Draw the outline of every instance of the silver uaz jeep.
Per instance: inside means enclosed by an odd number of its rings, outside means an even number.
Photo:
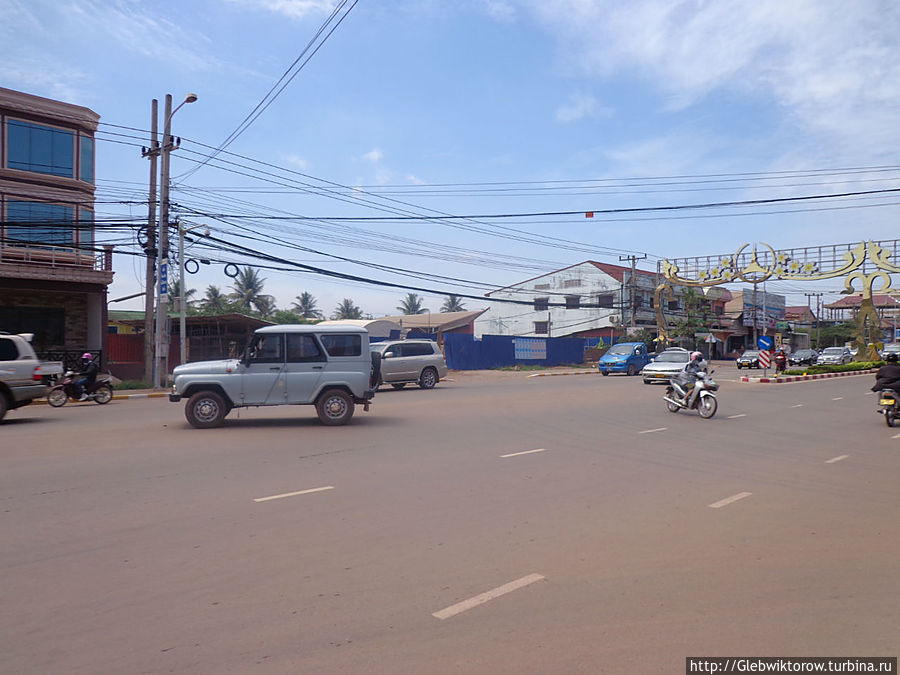
[[[367,412],[380,375],[378,358],[371,356],[367,330],[355,326],[278,325],[259,328],[240,359],[188,363],[174,368],[174,385],[169,400],[175,403],[186,397],[185,417],[196,428],[218,427],[234,407],[315,404],[319,420],[325,425],[343,425],[350,421],[356,404],[362,404]]]

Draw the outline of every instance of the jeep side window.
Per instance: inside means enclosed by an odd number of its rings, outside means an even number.
[[[0,338],[0,361],[11,361],[19,358],[18,350],[13,340],[6,338]]]
[[[362,352],[362,346],[361,336],[357,334],[324,334],[319,337],[329,356],[359,356]]]
[[[303,362],[312,362],[325,361],[326,359],[322,351],[312,335],[304,334],[289,333],[286,335],[287,341],[287,361],[292,363]]]
[[[263,363],[283,363],[284,359],[283,348],[283,336],[279,334],[258,335],[251,345],[250,354],[250,358],[252,362]]]

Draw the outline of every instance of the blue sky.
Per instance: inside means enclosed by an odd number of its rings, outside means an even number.
[[[196,92],[200,100],[178,111],[172,129],[185,143],[173,156],[173,198],[186,222],[208,224],[214,235],[305,264],[396,283],[476,295],[587,259],[616,263],[627,252],[648,252],[647,270],[661,257],[728,254],[746,242],[766,242],[778,249],[898,237],[896,198],[892,195],[824,201],[798,206],[777,205],[586,219],[583,215],[464,220],[344,221],[258,220],[258,216],[381,217],[390,209],[420,215],[523,214],[682,205],[899,188],[900,172],[895,153],[900,139],[900,5],[890,1],[760,0],[755,2],[536,0],[360,0],[315,55],[228,151],[187,176],[206,147],[219,145],[268,92],[338,4],[330,0],[0,0],[1,86],[84,105],[103,116],[97,146],[98,202],[102,217],[144,217],[148,168],[139,148],[149,128],[150,99]],[[346,297],[374,316],[394,313],[404,291],[291,271],[263,270],[267,290],[282,308],[306,290],[328,314]],[[110,299],[142,291],[142,261],[118,255]],[[200,296],[209,284],[229,288],[222,264],[213,264],[187,279]],[[789,304],[805,304],[803,285],[770,287],[790,294]],[[194,248],[191,254],[249,263],[238,255]],[[125,250],[134,250],[133,236],[109,234]],[[269,243],[235,238],[250,227]],[[437,312],[442,296],[425,293],[427,307]],[[272,237],[319,252],[302,252],[271,241]],[[141,308],[140,299],[110,305],[114,308]],[[378,270],[322,254],[385,266]],[[297,184],[326,186],[331,197]],[[845,168],[896,167],[852,173]]]

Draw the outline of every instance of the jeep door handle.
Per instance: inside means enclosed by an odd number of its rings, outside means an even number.
[[[321,370],[324,368],[321,366],[314,366],[312,368],[317,370]]]
[[[282,369],[279,367],[270,367],[270,371],[279,371]]]

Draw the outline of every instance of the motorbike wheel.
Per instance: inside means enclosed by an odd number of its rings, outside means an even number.
[[[894,411],[889,410],[885,410],[884,415],[885,421],[888,427],[894,427],[895,415]]]
[[[680,407],[672,402],[666,401],[666,405],[669,412],[676,413],[680,410]]]
[[[69,398],[65,391],[63,385],[52,387],[47,395],[47,401],[50,406],[55,407],[61,407],[66,404]]]
[[[94,393],[94,401],[99,404],[107,404],[113,397],[113,392],[112,387],[107,384],[103,384],[98,386]]]
[[[711,396],[703,396],[698,404],[698,411],[701,417],[705,419],[708,419],[714,416],[717,410],[717,401],[715,397]]]

